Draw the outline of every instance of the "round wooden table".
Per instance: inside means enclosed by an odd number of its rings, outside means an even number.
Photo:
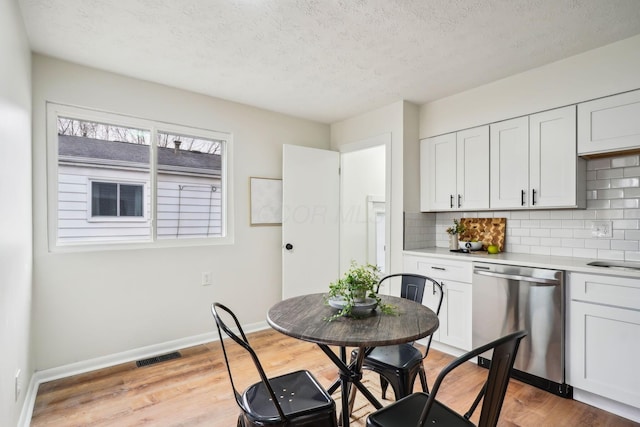
[[[411,342],[430,335],[438,329],[439,322],[435,313],[427,307],[407,299],[392,296],[380,295],[382,302],[396,306],[395,314],[383,314],[376,310],[368,317],[360,318],[341,317],[332,321],[325,320],[339,311],[325,303],[326,294],[319,293],[299,296],[279,302],[269,309],[267,319],[270,326],[281,333],[299,339],[316,343],[336,365],[340,371],[339,378],[328,390],[332,394],[340,385],[342,389],[342,426],[347,427],[349,423],[349,383],[353,383],[376,408],[383,407],[361,382],[362,374],[362,363],[365,355],[374,347]],[[345,347],[358,347],[358,359],[347,365]],[[329,347],[331,345],[341,347],[341,353],[339,358]]]

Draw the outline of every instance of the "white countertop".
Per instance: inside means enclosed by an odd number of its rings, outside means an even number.
[[[640,271],[623,269],[591,266],[586,264],[595,259],[554,256],[537,255],[518,253],[510,253],[504,252],[497,254],[490,255],[485,251],[481,251],[466,253],[450,252],[449,249],[441,248],[422,248],[424,249],[405,250],[404,254],[426,256],[440,258],[500,264],[504,264],[561,270],[594,274],[602,274],[640,279]],[[635,264],[640,266],[640,262]]]

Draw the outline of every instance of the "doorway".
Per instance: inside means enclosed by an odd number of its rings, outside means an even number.
[[[389,185],[387,173],[388,154],[391,138],[390,133],[369,139],[348,144],[341,147],[340,199],[340,269],[341,273],[347,270],[352,260],[360,264],[367,263],[378,265],[383,273],[388,265],[387,236],[389,227],[387,189]]]

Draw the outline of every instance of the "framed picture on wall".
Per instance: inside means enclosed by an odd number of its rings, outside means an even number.
[[[250,177],[250,226],[281,225],[282,221],[282,180],[269,178]]]

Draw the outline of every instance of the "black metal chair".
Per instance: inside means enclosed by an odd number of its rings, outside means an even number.
[[[217,328],[229,376],[236,401],[242,411],[238,418],[237,427],[277,426],[298,427],[337,427],[335,403],[331,397],[310,372],[303,370],[268,379],[255,352],[250,346],[237,318],[231,310],[219,303],[212,303],[211,309]],[[250,386],[241,394],[237,390],[233,379],[230,361],[223,336],[223,332],[249,354],[262,380]],[[230,329],[221,318],[221,314],[232,319],[235,324],[233,328],[239,331],[239,336]]]
[[[495,427],[499,417],[516,355],[521,340],[527,335],[527,331],[518,331],[475,349],[455,359],[441,371],[436,380],[430,394],[422,392],[414,393],[371,414],[367,420],[366,427],[421,427],[429,425],[455,426],[475,426],[469,419],[482,399],[482,408],[479,419],[478,427]],[[436,395],[446,375],[465,362],[493,348],[491,365],[488,371],[487,379],[467,413],[461,415],[436,400]]]
[[[426,346],[423,353],[411,343],[374,348],[364,359],[363,368],[376,372],[380,375],[382,397],[386,399],[386,393],[389,383],[393,388],[396,401],[412,393],[416,376],[420,376],[423,391],[428,392],[428,386],[423,361],[427,357],[431,344],[432,336],[428,336]],[[401,277],[401,297],[417,302],[422,304],[426,283],[431,283],[431,293],[436,296],[437,305],[435,312],[439,315],[443,297],[442,285],[435,280],[423,275],[404,273],[396,273],[384,277],[379,281],[378,289],[384,281],[397,277]],[[356,355],[355,350],[352,354],[352,361]]]

